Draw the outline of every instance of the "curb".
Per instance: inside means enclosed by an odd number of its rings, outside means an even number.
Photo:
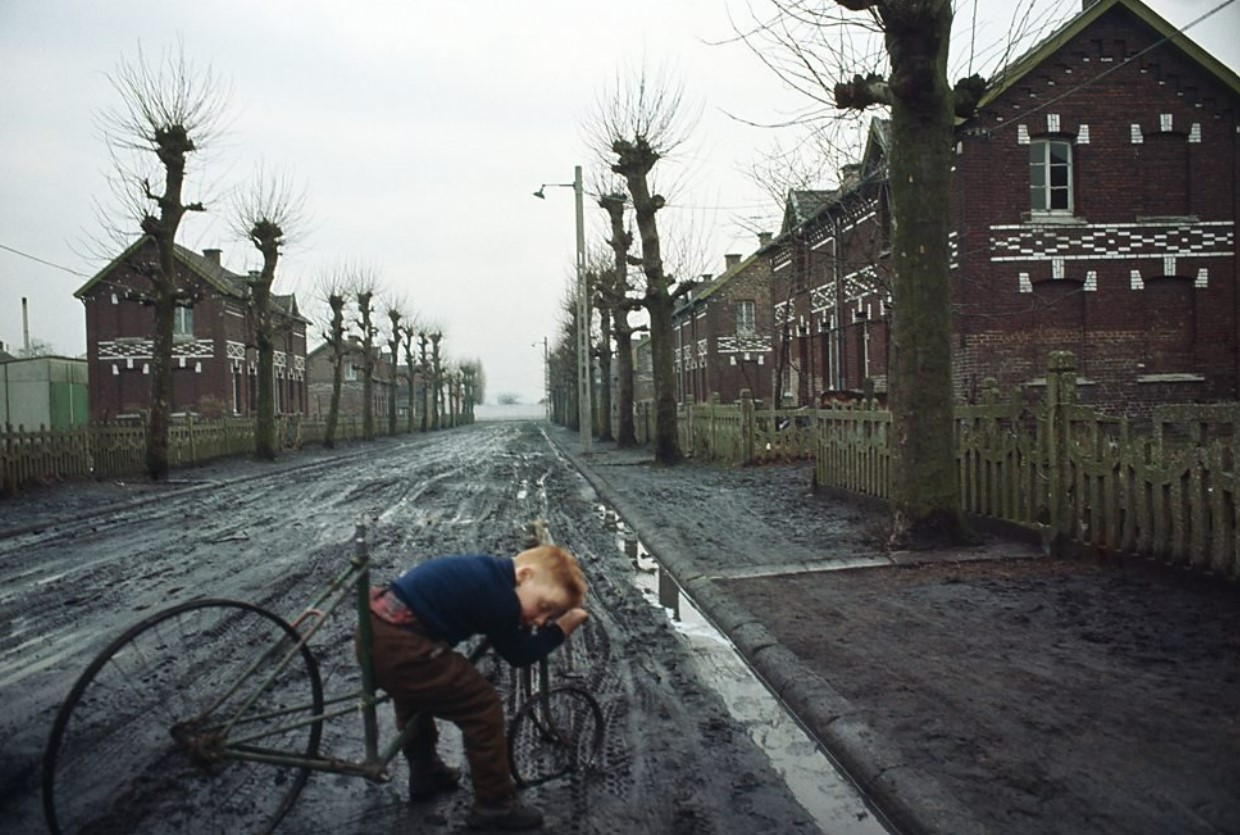
[[[982,835],[988,830],[972,818],[967,809],[931,775],[907,764],[901,749],[875,732],[864,714],[782,644],[767,629],[762,622],[679,555],[687,550],[676,538],[653,525],[579,455],[545,433],[595,490],[637,531],[644,544],[721,633],[727,636],[750,666],[859,791],[876,816],[894,832],[904,835]]]

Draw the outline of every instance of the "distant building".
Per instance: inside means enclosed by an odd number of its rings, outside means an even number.
[[[18,359],[5,354],[0,359],[0,424],[32,431],[42,428],[63,429],[85,424],[89,421],[88,390],[88,368],[86,360],[52,356]]]
[[[177,244],[175,254],[179,282],[195,300],[191,305],[178,307],[174,331],[172,412],[194,413],[207,417],[255,414],[257,406],[257,356],[250,313],[248,278],[226,270],[220,263],[221,250],[207,248],[201,255]],[[87,355],[90,369],[90,418],[104,420],[137,415],[150,409],[153,309],[145,300],[151,284],[145,274],[157,258],[153,239],[142,237],[74,293],[86,306]],[[300,414],[306,411],[305,366],[307,320],[300,314],[294,295],[272,295],[277,330],[273,372],[277,414]]]
[[[725,272],[690,292],[677,306],[673,316],[674,369],[676,374],[678,402],[705,402],[716,392],[724,403],[734,402],[743,390],[748,389],[754,398],[769,402],[772,394],[774,348],[772,338],[772,309],[770,264],[765,255],[755,253],[747,257],[737,254],[725,255]],[[769,245],[771,235],[759,235],[760,245]]]
[[[399,428],[405,427],[408,416],[408,390],[404,365],[393,366],[390,353],[375,345],[372,393],[372,406],[377,425],[387,425],[389,398],[396,397]],[[308,398],[307,413],[316,418],[325,418],[330,410],[334,373],[333,356],[329,344],[323,343],[311,351],[307,358],[306,375]],[[340,415],[361,417],[363,413],[364,393],[364,352],[360,339],[349,337],[342,369]],[[416,372],[415,408],[420,416],[423,407],[424,387],[421,375]]]

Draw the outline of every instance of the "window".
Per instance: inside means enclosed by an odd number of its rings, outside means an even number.
[[[1030,185],[1031,207],[1034,213],[1072,214],[1073,210],[1072,189],[1073,185],[1072,170],[1072,146],[1069,141],[1061,139],[1043,139],[1030,141]]]
[[[176,306],[174,313],[174,319],[173,332],[174,336],[183,337],[192,337],[194,333],[193,322],[193,308],[182,306]]]
[[[736,332],[738,335],[743,334],[753,334],[755,331],[755,303],[749,299],[744,301],[738,301],[735,308],[736,320]]]
[[[350,363],[346,363],[344,366],[344,372],[343,379],[350,382],[355,381],[358,379],[357,367]]]

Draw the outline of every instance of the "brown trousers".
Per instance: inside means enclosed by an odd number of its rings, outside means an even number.
[[[398,730],[413,720],[416,724],[405,750],[413,761],[428,759],[433,756],[437,735],[433,718],[447,719],[460,728],[473,781],[476,800],[483,803],[498,801],[511,796],[515,790],[508,764],[503,708],[498,693],[465,656],[408,629],[390,624],[372,615],[374,672],[377,686],[392,696]]]

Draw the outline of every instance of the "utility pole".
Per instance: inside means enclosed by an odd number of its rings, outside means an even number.
[[[592,420],[592,360],[590,350],[591,307],[586,272],[585,253],[582,168],[579,164],[574,170],[575,174],[573,186],[575,194],[576,222],[577,317],[578,321],[579,405],[580,440],[582,454],[591,453],[593,425]]]

